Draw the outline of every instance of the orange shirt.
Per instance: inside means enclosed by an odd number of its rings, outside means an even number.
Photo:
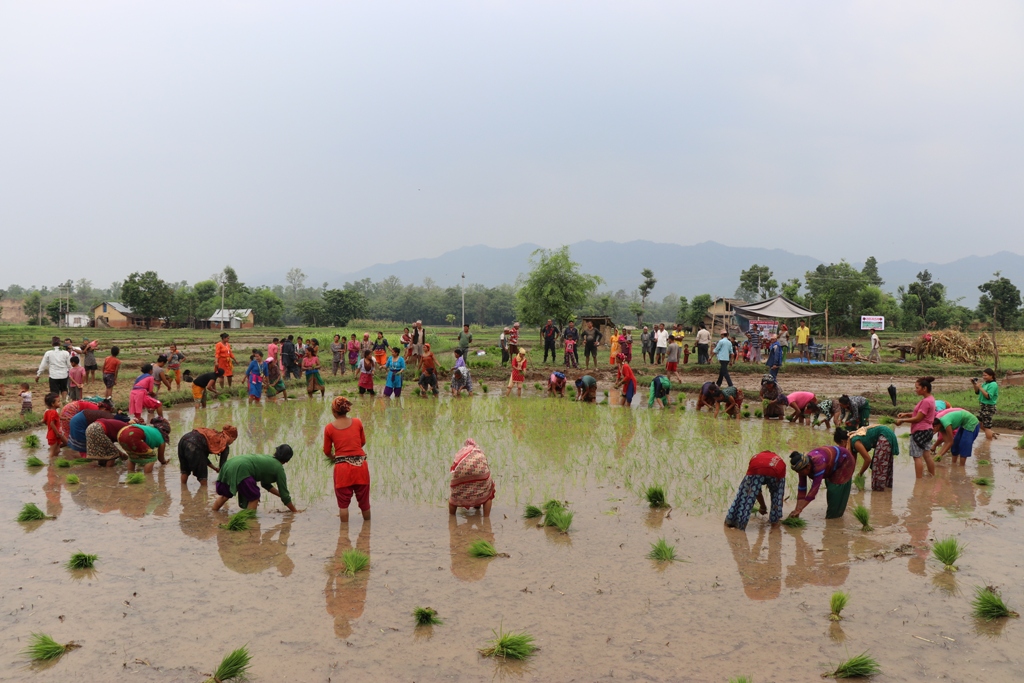
[[[234,359],[230,344],[227,342],[218,342],[215,346],[215,358],[219,361],[225,361],[229,359]]]
[[[361,421],[357,418],[352,418],[352,422],[348,428],[338,429],[333,424],[328,424],[324,430],[324,438],[323,453],[329,457],[352,456],[366,456],[363,447],[367,442]],[[338,489],[354,485],[366,485],[370,484],[368,464],[364,461],[358,465],[342,462],[334,465],[334,487]]]
[[[121,362],[116,356],[109,356],[104,360],[103,369],[103,374],[112,374],[116,373]]]

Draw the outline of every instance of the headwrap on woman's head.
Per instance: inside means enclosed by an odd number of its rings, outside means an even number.
[[[227,438],[229,444],[234,442],[238,436],[238,431],[233,425],[227,424],[222,428],[222,432]]]
[[[616,356],[616,360],[619,361],[625,361],[625,354],[620,352]]]
[[[520,356],[526,356],[527,354],[527,349],[520,347],[518,354]]]
[[[426,351],[429,351],[431,347],[429,343],[425,343],[423,344],[425,352]]]
[[[365,332],[363,336],[364,340],[368,340],[370,336],[370,334]]]
[[[335,396],[331,404],[332,413],[336,416],[346,415],[351,410],[352,404],[350,400],[343,396]]]
[[[790,456],[791,468],[795,471],[799,471],[811,466],[811,459],[806,455],[796,451],[793,451]]]
[[[156,427],[163,436],[165,443],[169,443],[171,428],[170,422],[165,418],[157,416],[152,418],[150,422],[151,426]]]
[[[197,428],[194,430],[206,439],[209,451],[212,454],[218,455],[224,452],[237,438],[238,433],[236,428],[231,425],[225,425],[220,432],[206,428]]]
[[[852,439],[856,437],[862,437],[866,436],[869,427],[862,427],[854,431],[847,432],[847,438]]]

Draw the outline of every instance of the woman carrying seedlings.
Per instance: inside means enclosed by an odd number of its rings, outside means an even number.
[[[363,357],[358,366],[359,375],[358,384],[358,389],[361,396],[367,394],[371,396],[375,396],[373,371],[374,369],[374,363],[371,357],[371,352],[368,350],[363,352]]]
[[[517,354],[511,359],[511,373],[506,393],[506,396],[510,396],[514,388],[517,392],[517,396],[521,397],[522,393],[522,387],[525,380],[525,372],[528,361],[526,348],[519,348]]]
[[[637,385],[636,378],[628,363],[626,362],[624,354],[620,353],[615,356],[615,362],[618,367],[617,380],[615,386],[621,388],[621,392],[623,403],[626,407],[630,407],[636,392]]]
[[[987,439],[991,440],[998,437],[992,430],[992,419],[996,411],[996,406],[998,399],[999,388],[996,380],[995,371],[990,368],[983,370],[981,383],[976,379],[972,379],[972,385],[975,393],[979,398],[979,409],[978,418]]]
[[[798,421],[801,425],[811,414],[817,414],[819,409],[816,401],[816,397],[814,393],[805,391],[796,391],[776,400],[783,405],[787,405],[793,409],[792,415],[788,418],[790,422]]]
[[[920,377],[915,384],[915,392],[922,398],[915,407],[913,412],[905,413],[899,413],[895,425],[911,424],[910,445],[910,455],[914,462],[916,478],[923,478],[924,465],[927,465],[929,474],[935,476],[935,464],[932,457],[931,446],[934,434],[932,426],[936,416],[936,402],[932,394],[932,387],[933,377]]]
[[[86,458],[100,467],[109,467],[114,465],[118,459],[129,457],[117,447],[119,432],[127,426],[127,416],[119,415],[112,418],[98,419],[86,428]]]
[[[790,467],[799,475],[798,492],[798,499],[795,509],[787,516],[791,518],[798,517],[807,505],[815,499],[822,482],[825,481],[827,505],[826,520],[842,517],[846,509],[852,485],[852,479],[855,466],[855,458],[847,449],[839,446],[816,447],[805,455],[795,451],[790,454]],[[811,485],[808,490],[807,478],[811,477]]]
[[[864,396],[848,396],[844,394],[839,398],[839,405],[842,411],[842,418],[847,430],[857,429],[868,426],[871,412],[869,401]]]
[[[597,381],[593,376],[585,375],[575,381],[575,385],[577,392],[576,401],[591,403],[595,403],[597,395]]]
[[[951,451],[953,456],[953,465],[966,465],[966,459],[972,456],[974,442],[979,434],[980,423],[977,417],[965,410],[959,409],[951,409],[938,414],[933,422],[933,430],[943,438],[942,446],[934,459],[940,460],[942,456]]]
[[[456,360],[453,368],[451,382],[451,389],[453,397],[459,397],[464,389],[470,397],[472,395],[472,386],[470,372],[468,367],[465,362],[461,350],[455,349],[453,352]]]
[[[836,444],[850,450],[854,457],[860,456],[865,461],[857,474],[862,476],[870,465],[872,472],[872,482],[871,486],[873,491],[882,491],[893,486],[893,466],[894,456],[899,454],[898,440],[892,429],[884,425],[878,425],[873,427],[863,428],[851,433],[842,428],[836,428],[833,439]],[[870,457],[868,451],[874,451]]]
[[[141,467],[146,474],[151,473],[157,459],[163,464],[167,462],[164,452],[170,436],[170,424],[165,419],[159,417],[151,419],[151,425],[139,424],[131,424],[120,430],[117,436],[118,444],[124,449],[128,456],[128,472],[135,472],[137,467]]]
[[[652,380],[649,391],[648,404],[648,408],[653,408],[656,403],[663,408],[668,408],[669,404],[669,396],[671,388],[671,384],[668,377],[662,375],[658,375]]]
[[[421,391],[422,398],[427,398],[428,391],[432,393],[435,398],[439,393],[437,374],[437,366],[436,359],[431,350],[430,344],[425,343],[423,346],[424,351],[420,361],[420,367],[421,373],[418,381]]]
[[[181,437],[177,446],[180,470],[181,485],[186,485],[191,474],[198,479],[201,486],[206,486],[209,468],[219,473],[228,459],[230,446],[237,438],[237,429],[230,424],[224,426],[221,431],[204,428],[197,428]],[[219,455],[219,466],[215,466],[209,459],[210,455]]]
[[[228,459],[219,473],[216,485],[217,498],[212,509],[216,511],[220,510],[231,497],[237,495],[239,508],[256,510],[261,498],[260,486],[281,499],[291,512],[296,513],[300,512],[293,503],[287,487],[287,478],[283,467],[291,458],[293,454],[292,448],[286,443],[277,447],[273,456],[265,455],[240,455]]]
[[[741,482],[735,498],[727,513],[725,520],[726,526],[744,530],[748,523],[755,501],[759,504],[759,514],[763,515],[768,512],[762,489],[765,485],[769,490],[772,502],[769,520],[773,526],[778,525],[782,518],[785,487],[786,468],[784,460],[775,452],[765,451],[755,455],[750,459],[745,477]]]
[[[130,392],[129,399],[129,414],[141,421],[143,410],[151,412],[155,410],[158,416],[163,417],[162,404],[156,397],[154,389],[154,379],[151,373],[154,365],[147,363],[141,366],[141,375],[137,377]]]
[[[717,407],[719,399],[721,396],[721,389],[713,382],[705,382],[702,386],[698,394],[696,410],[699,412],[702,407],[706,406],[710,409],[714,410],[717,417]]]
[[[553,371],[549,377],[548,386],[548,396],[553,397],[557,396],[564,398],[565,394],[566,380],[565,374],[559,371]]]
[[[495,488],[486,456],[473,439],[467,439],[462,448],[456,455],[450,469],[451,479],[451,492],[448,504],[449,515],[455,515],[459,508],[482,508],[482,517],[489,517],[495,492]]]
[[[380,367],[385,367],[388,363],[388,354],[389,348],[388,343],[382,331],[378,331],[376,338],[372,343],[372,347],[375,363]]]
[[[393,395],[396,399],[401,397],[403,382],[403,377],[406,366],[406,362],[401,356],[401,350],[398,346],[391,348],[392,356],[386,362],[387,377],[384,392],[384,397],[389,398]]]
[[[331,409],[335,419],[324,428],[323,454],[332,460],[334,467],[333,478],[336,497],[340,512],[340,521],[347,524],[349,517],[349,506],[354,495],[364,520],[370,520],[370,477],[364,447],[366,443],[366,437],[361,420],[347,416],[353,406],[346,397],[338,396],[332,400]],[[400,349],[396,347],[392,350],[395,355],[400,355]]]
[[[307,345],[306,350],[306,355],[302,362],[302,366],[307,380],[307,395],[311,398],[318,391],[320,391],[322,399],[325,395],[325,384],[319,372],[320,364],[315,348],[311,345]]]

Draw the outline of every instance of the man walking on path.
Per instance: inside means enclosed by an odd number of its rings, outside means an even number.
[[[805,362],[809,362],[808,347],[808,341],[810,337],[810,330],[807,326],[806,321],[801,320],[800,324],[796,331],[796,339],[798,351],[801,357]]]
[[[699,329],[696,335],[696,343],[698,354],[698,364],[705,364],[709,363],[709,350],[711,338],[711,334],[706,328],[705,324],[702,321],[699,325]]]
[[[548,319],[546,324],[542,330],[542,334],[544,343],[544,361],[546,364],[549,351],[550,351],[552,362],[556,362],[556,341],[561,331],[554,325],[552,319]]]
[[[567,324],[567,328],[563,331],[563,342],[566,340],[572,340],[574,343],[572,347],[573,361],[573,367],[578,367],[579,331],[576,329],[574,321],[570,320]]]
[[[69,373],[71,366],[70,362],[71,354],[62,348],[59,337],[53,336],[51,343],[53,348],[45,353],[40,363],[35,380],[38,383],[40,377],[44,370],[48,371],[49,385],[49,392],[59,394],[62,402],[66,400],[69,387]]]
[[[880,362],[880,340],[876,330],[873,330],[870,338],[871,348],[869,359],[870,362]]]
[[[720,387],[724,378],[730,388],[733,384],[729,374],[728,367],[733,350],[733,346],[728,337],[728,332],[723,330],[721,338],[714,349],[714,352],[720,364],[720,370],[716,385]]]

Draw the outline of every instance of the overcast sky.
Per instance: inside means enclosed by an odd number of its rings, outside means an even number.
[[[712,239],[730,245],[779,247],[827,260],[952,260],[962,255],[1024,250],[1024,5],[1017,2],[602,2],[598,1],[232,2],[16,2],[0,2],[0,218],[5,256],[0,283],[42,284],[86,277],[103,286],[133,270],[156,269],[166,279],[196,281],[231,262],[242,276],[311,265],[351,272],[373,263],[435,255],[464,244],[555,246],[587,238],[622,241],[639,238],[690,244]]]

